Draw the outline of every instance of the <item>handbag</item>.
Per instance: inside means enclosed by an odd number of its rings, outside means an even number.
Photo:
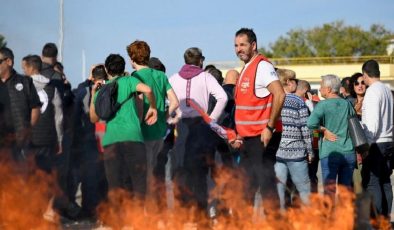
[[[356,151],[362,154],[363,158],[367,156],[369,148],[369,146],[367,138],[361,125],[359,119],[355,116],[353,116],[348,119],[348,125],[349,133]]]

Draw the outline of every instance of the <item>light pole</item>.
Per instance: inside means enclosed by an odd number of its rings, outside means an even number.
[[[58,61],[61,62],[62,62],[63,58],[63,40],[64,36],[63,25],[63,18],[64,8],[63,10],[64,4],[63,0],[60,0],[60,4],[59,11],[60,9],[59,16],[59,20],[60,24],[59,29],[59,48]]]

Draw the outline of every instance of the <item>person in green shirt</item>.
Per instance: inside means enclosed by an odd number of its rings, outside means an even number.
[[[109,189],[122,188],[124,189],[128,187],[125,183],[124,178],[131,178],[133,190],[133,195],[142,202],[144,201],[146,192],[146,158],[145,147],[140,126],[140,121],[135,103],[136,98],[132,97],[120,107],[113,119],[107,121],[105,133],[103,139],[105,172],[108,182]],[[105,61],[105,66],[108,73],[112,77],[110,81],[117,80],[118,86],[118,94],[117,101],[121,103],[132,94],[138,92],[143,93],[149,102],[149,106],[144,119],[145,124],[151,125],[155,123],[157,119],[157,114],[155,98],[153,93],[150,87],[144,84],[137,79],[130,76],[122,76],[125,69],[125,61],[119,54],[110,54]],[[97,81],[92,88],[92,94],[95,97],[91,100],[90,109],[90,116],[91,122],[98,122],[99,118],[96,113],[94,103],[97,95],[96,92],[98,87],[101,82]]]
[[[144,41],[140,41],[136,40],[127,47],[127,50],[132,66],[135,71],[132,75],[134,77],[150,87],[155,95],[158,116],[155,124],[151,125],[144,123],[141,124],[142,132],[145,144],[147,161],[147,176],[148,196],[153,193],[155,185],[153,174],[153,170],[157,163],[157,157],[162,148],[167,129],[167,118],[179,107],[179,102],[177,97],[169,82],[167,77],[164,72],[148,67],[150,56],[150,46]],[[145,95],[143,98],[143,115],[145,115],[149,110],[150,103]],[[168,110],[166,110],[166,99],[168,99]]]
[[[318,103],[311,114],[308,120],[307,125],[309,129],[313,130],[317,129],[324,133],[324,138],[321,138],[319,144],[319,155],[320,159],[325,193],[329,195],[334,201],[336,190],[336,182],[338,179],[338,183],[351,189],[353,171],[355,166],[356,159],[354,147],[348,131],[348,120],[351,116],[355,116],[355,112],[350,102],[340,97],[339,92],[341,85],[340,79],[334,75],[324,75],[322,79],[320,87],[321,96],[326,99]]]

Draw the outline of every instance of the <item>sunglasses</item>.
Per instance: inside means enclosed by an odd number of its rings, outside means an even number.
[[[2,59],[0,59],[0,64],[2,64],[5,60],[9,59],[6,57]]]
[[[358,84],[365,85],[365,82],[363,81],[359,82],[357,81],[353,84],[356,86],[360,85]]]

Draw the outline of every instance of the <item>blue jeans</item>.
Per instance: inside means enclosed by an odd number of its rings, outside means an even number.
[[[321,159],[321,166],[324,188],[324,192],[330,196],[334,199],[336,191],[336,181],[338,177],[338,184],[351,188],[352,184],[352,180],[353,172],[356,162],[356,157],[355,153],[347,154],[335,153],[331,153],[329,156]]]
[[[363,188],[369,192],[372,196],[375,207],[378,214],[389,216],[391,212],[393,198],[393,194],[390,177],[392,173],[392,162],[390,162],[393,156],[393,142],[386,142],[384,143],[373,143],[370,147],[368,156],[363,160],[363,165],[361,173],[362,177],[362,182]]]
[[[304,204],[309,204],[309,196],[311,191],[311,187],[310,180],[308,172],[308,164],[306,160],[302,161],[292,162],[291,161],[287,162],[275,162],[275,170],[276,176],[278,180],[277,186],[280,202],[280,207],[282,210],[285,209],[285,193],[288,173],[290,173],[291,179],[298,191],[301,199]]]

